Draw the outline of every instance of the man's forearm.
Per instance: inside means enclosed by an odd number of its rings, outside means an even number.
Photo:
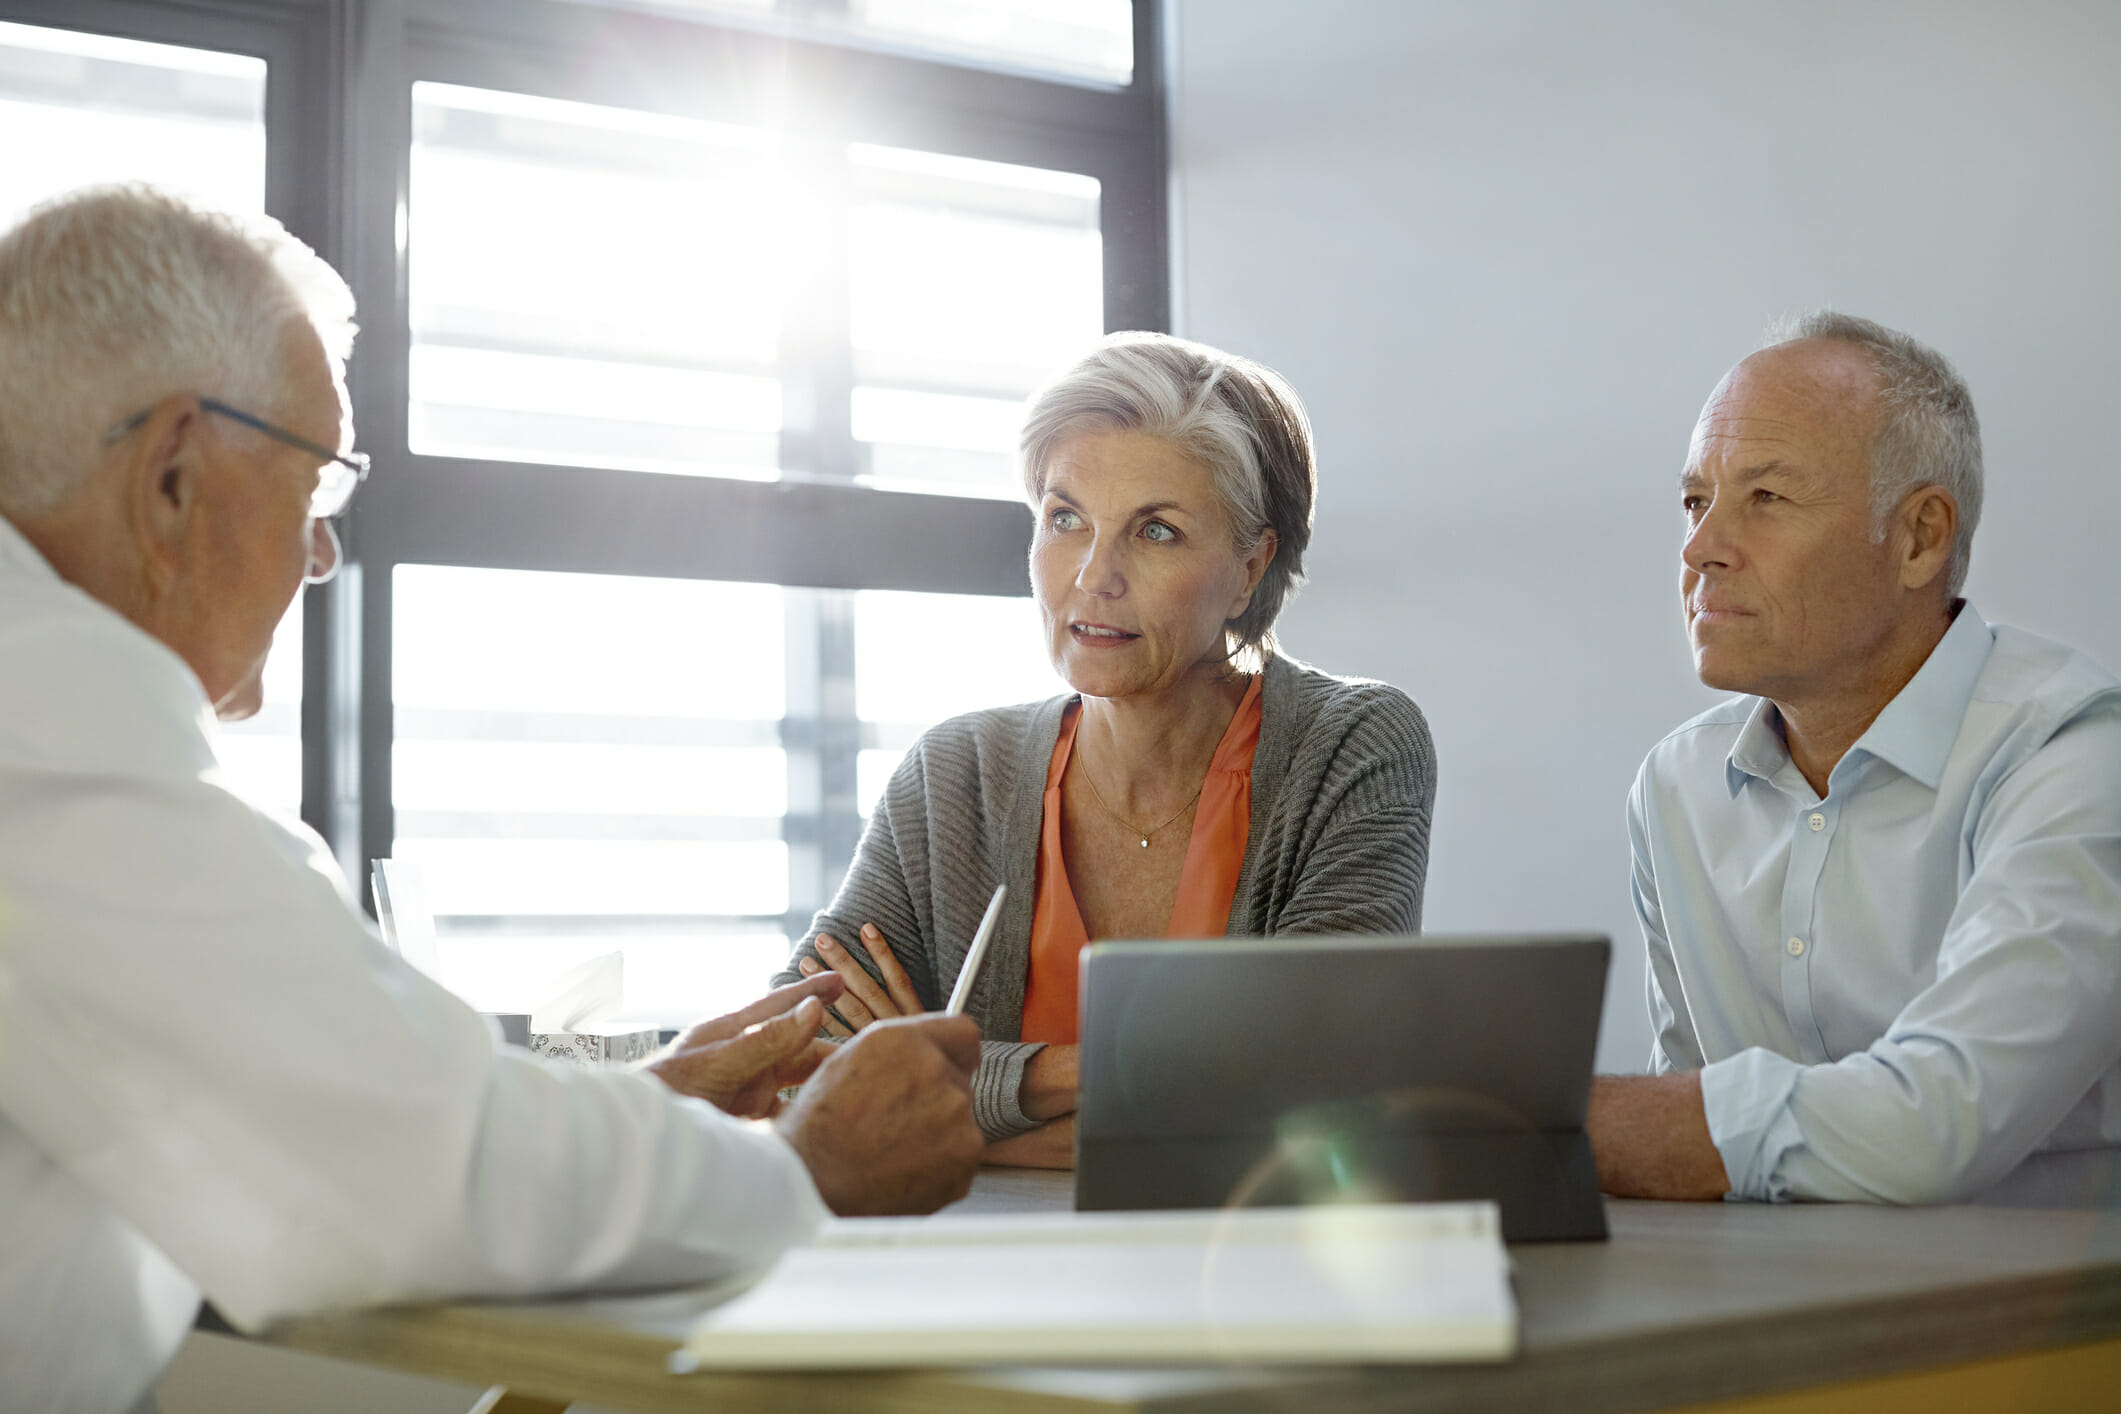
[[[1587,1120],[1602,1190],[1619,1197],[1707,1200],[1721,1199],[1729,1190],[1728,1176],[1708,1129],[1698,1071],[1659,1076],[1594,1078]]]

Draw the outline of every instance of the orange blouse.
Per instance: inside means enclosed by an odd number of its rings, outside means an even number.
[[[1165,937],[1202,938],[1224,935],[1249,835],[1252,763],[1261,728],[1261,676],[1254,676],[1213,756],[1203,786]],[[1090,942],[1067,871],[1061,832],[1062,788],[1080,718],[1080,702],[1067,708],[1051,759],[1045,793],[1021,1039],[1071,1045],[1078,1040],[1079,955]]]

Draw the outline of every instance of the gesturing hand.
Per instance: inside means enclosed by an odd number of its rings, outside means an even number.
[[[981,1054],[977,1024],[964,1017],[923,1016],[871,1024],[821,1067],[776,1125],[808,1166],[821,1198],[839,1215],[925,1213],[965,1195],[985,1145],[972,1117],[970,1079]]]
[[[845,983],[846,993],[826,1011],[825,1024],[831,1035],[849,1036],[875,1021],[919,1014],[925,1010],[918,995],[880,931],[873,923],[861,926],[862,943],[884,979],[883,987],[832,935],[820,933],[815,941],[818,953],[830,966],[830,971],[808,956],[802,958],[798,966],[808,979],[837,976]]]
[[[837,973],[827,973],[775,990],[740,1011],[696,1025],[646,1068],[676,1092],[708,1100],[725,1111],[743,1118],[769,1118],[780,1111],[779,1091],[805,1081],[836,1048],[815,1036],[825,1016],[824,1006],[839,997],[843,985]]]

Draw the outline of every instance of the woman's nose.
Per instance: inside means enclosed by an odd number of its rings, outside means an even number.
[[[1085,593],[1101,597],[1113,597],[1125,591],[1125,580],[1115,552],[1102,543],[1095,543],[1085,557],[1076,577],[1078,587]]]
[[[305,578],[307,583],[322,583],[331,579],[339,567],[342,555],[341,547],[332,522],[326,518],[311,521],[309,555]]]

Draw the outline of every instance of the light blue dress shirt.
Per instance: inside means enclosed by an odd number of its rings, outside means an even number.
[[[1960,1201],[1991,1189],[2038,1151],[2110,1162],[2121,1149],[2121,683],[2082,654],[2018,630],[1991,627],[1965,604],[1928,660],[1834,768],[1822,800],[1789,759],[1778,711],[1765,699],[1737,698],[1680,726],[1649,753],[1629,799],[1634,902],[1648,945],[1654,1071],[1700,1070],[1708,1126],[1736,1196],[1767,1200]]]

